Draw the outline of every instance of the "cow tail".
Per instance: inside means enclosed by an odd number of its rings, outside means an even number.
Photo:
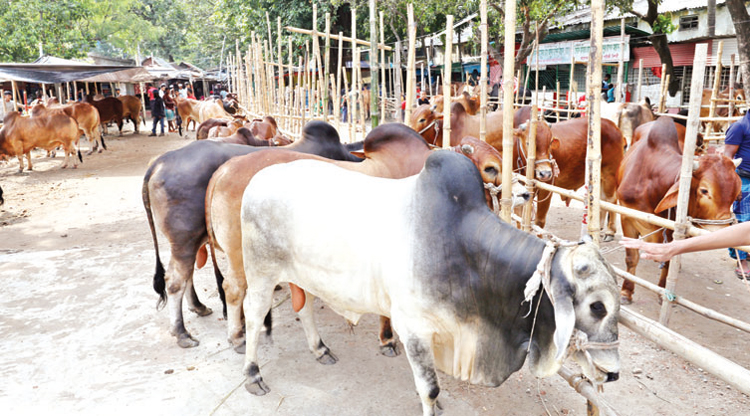
[[[150,198],[148,186],[153,169],[153,164],[148,170],[144,178],[142,190],[142,197],[150,228],[156,256],[156,268],[153,280],[153,288],[160,298],[157,304],[157,309],[161,309],[165,306],[167,298],[166,294],[165,271],[159,256],[159,250],[157,236],[150,203]]]
[[[75,149],[77,150],[77,154],[80,162],[83,163],[82,156],[80,149]]]
[[[206,224],[209,243],[208,243],[218,291],[223,308],[223,313],[225,320],[227,317],[227,309],[225,292],[223,288],[223,283],[224,277],[219,268],[215,252],[216,240],[212,224],[210,212],[210,203],[206,203]],[[206,200],[210,201],[213,194],[213,187],[209,187],[207,190],[207,195]]]
[[[99,129],[100,127],[100,136],[99,138],[101,142],[102,148],[105,150],[107,150],[106,143],[105,145],[103,130],[100,123]]]

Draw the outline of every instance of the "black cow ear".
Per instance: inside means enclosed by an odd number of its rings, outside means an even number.
[[[561,365],[565,357],[568,346],[574,330],[576,321],[573,300],[569,293],[560,293],[554,289],[554,282],[553,285],[553,291],[559,293],[555,293],[555,302],[554,309],[555,321],[554,344],[556,348],[555,359],[556,364]]]

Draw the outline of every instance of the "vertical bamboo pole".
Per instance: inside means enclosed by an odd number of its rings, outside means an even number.
[[[353,129],[354,136],[350,136],[350,141],[353,142],[357,141],[357,132],[356,125],[358,118],[357,119],[358,96],[360,92],[356,91],[358,70],[357,69],[359,62],[359,52],[356,43],[357,36],[356,35],[356,8],[351,8],[352,24],[351,34],[352,40],[351,44],[352,52],[352,65],[351,72],[352,76],[351,83],[351,88],[354,94],[349,93],[348,111],[351,115],[350,120],[350,129]]]
[[[518,87],[516,87],[516,91],[514,93],[514,109],[516,106],[515,104],[518,104],[519,98],[520,88],[521,82],[521,75],[522,73],[520,69],[516,72],[516,77],[514,81],[514,85],[515,87],[515,82],[517,82]]]
[[[314,118],[313,108],[312,103],[312,71],[311,67],[312,65],[312,61],[310,57],[310,49],[309,40],[306,40],[305,45],[305,58],[304,62],[305,68],[305,97],[303,100],[303,111],[307,111],[309,108],[310,114],[310,119]]]
[[[342,72],[343,43],[343,32],[338,32],[338,54],[337,59],[336,86],[336,90],[335,95],[337,98],[334,104],[334,110],[336,121],[336,129],[339,130],[339,121],[341,118],[341,99],[340,95],[341,89],[341,79],[345,76]],[[346,91],[345,89],[344,99],[346,99]]]
[[[444,60],[443,85],[443,98],[444,102],[443,113],[443,136],[442,147],[446,148],[450,147],[451,128],[451,88],[452,66],[453,29],[454,15],[446,15],[446,23]]]
[[[538,115],[537,104],[535,101],[531,108],[531,114],[529,122],[529,132],[527,146],[526,175],[527,180],[526,185],[527,190],[530,196],[529,200],[524,205],[522,227],[523,231],[527,232],[531,232],[531,220],[533,209],[533,203],[535,192],[534,182],[535,176],[536,152],[536,138],[538,122]]]
[[[487,0],[481,0],[480,5],[480,40],[481,44],[480,71],[480,118],[479,139],[482,141],[486,141],[486,127],[487,105],[487,57],[488,37],[487,14]]]
[[[734,113],[735,102],[734,101],[734,81],[733,83],[735,67],[734,65],[735,61],[735,56],[733,53],[730,57],[730,69],[728,86],[729,92],[729,98],[733,101],[729,101],[728,111],[728,115],[731,117]]]
[[[421,91],[425,89],[425,83],[424,66],[424,62],[420,63],[420,93],[421,95]]]
[[[374,92],[380,96],[380,116],[384,122],[386,118],[387,87],[386,76],[386,70],[385,51],[382,47],[380,50],[381,76],[381,83],[380,91],[376,91]],[[384,37],[384,13],[380,10],[379,17],[380,41],[381,45],[385,46]]]
[[[592,0],[592,13],[589,64],[587,68],[588,119],[587,151],[586,158],[586,185],[587,193],[586,197],[588,228],[588,233],[598,247],[600,243],[600,226],[601,166],[601,111],[600,102],[601,98],[600,89],[602,82],[602,56],[604,0]],[[586,231],[582,230],[582,234]]]
[[[286,113],[284,109],[285,91],[284,68],[283,63],[281,29],[281,19],[279,16],[277,19],[277,64],[279,77],[278,78],[278,89],[277,106],[278,110],[277,112],[279,116]]]
[[[331,98],[331,87],[336,84],[329,83],[330,66],[330,42],[331,40],[330,35],[331,17],[330,13],[326,13],[325,34],[325,70],[324,77],[326,85],[323,100],[324,113],[326,116],[326,121],[328,121],[329,107],[329,101]]]
[[[659,99],[658,112],[663,113],[665,107],[666,99],[665,95],[666,95],[665,91],[668,87],[669,82],[667,78],[666,71],[666,64],[662,64],[662,68],[660,84],[660,95]]]
[[[266,91],[268,91],[268,103],[267,110],[266,114],[269,115],[273,112],[275,104],[275,89],[273,85],[274,81],[274,75],[273,68],[271,64],[271,60],[273,55],[273,49],[272,44],[268,40],[264,40],[264,50],[265,54],[264,65],[264,69],[266,76]]]
[[[77,81],[74,80],[73,83],[74,97],[74,101],[78,101],[78,96]],[[143,88],[141,85],[141,89]]]
[[[560,83],[558,80],[556,83],[556,95],[555,104],[556,118],[556,122],[560,122],[560,110],[559,112],[560,104],[560,92],[561,94],[560,87]]]
[[[273,40],[272,33],[270,20],[270,16],[268,11],[266,11],[266,15],[267,29],[268,36],[267,40],[272,46],[272,38]],[[269,62],[273,60],[273,51],[271,47],[270,53],[267,58],[267,62]]]
[[[505,9],[504,36],[504,42],[505,50],[503,74],[503,136],[502,143],[504,148],[502,166],[503,170],[502,181],[501,218],[507,223],[511,223],[512,180],[513,118],[514,55],[515,45],[516,11],[516,0],[506,0]]]
[[[348,142],[354,142],[355,140],[354,119],[352,107],[352,92],[350,91],[346,75],[345,73],[342,73],[343,83],[344,81],[345,94],[344,98],[346,102],[347,106],[347,120],[349,132],[349,138]]]
[[[570,69],[569,84],[567,98],[567,103],[566,107],[570,110],[572,108],[571,104],[572,98],[573,84],[574,80],[575,62],[575,56],[571,53],[571,64]],[[567,119],[571,119],[571,114],[569,111]]]
[[[89,83],[87,82],[85,82],[85,91],[87,96],[90,95]]]
[[[248,45],[248,49],[244,59],[244,62],[247,75],[247,92],[248,102],[246,107],[249,111],[253,111],[253,107],[256,103],[255,95],[253,90],[254,86],[254,76],[251,63],[252,61],[252,52],[250,47]]]
[[[18,111],[18,103],[20,100],[20,96],[17,85],[15,80],[11,80],[12,94],[13,95],[14,111]],[[19,97],[19,99],[17,99],[17,94]]]
[[[412,109],[415,101],[414,95],[416,90],[415,66],[416,30],[416,24],[414,18],[413,4],[409,3],[407,7],[408,19],[408,27],[409,45],[408,54],[407,83],[405,117],[405,121],[408,125],[411,120]],[[449,111],[449,106],[448,109],[443,111]]]
[[[723,52],[723,41],[719,41],[719,45],[716,57],[716,68],[710,103],[709,117],[712,118],[716,115],[717,100],[718,94],[721,82],[721,75],[722,67],[721,60]],[[709,121],[706,128],[706,133],[705,137],[708,138],[712,134],[714,122],[713,121]],[[730,97],[731,100],[734,97]]]
[[[378,59],[377,30],[376,11],[376,4],[375,0],[369,0],[370,16],[370,73],[371,77],[370,90],[371,127],[374,128],[379,125],[380,115],[380,111],[378,105],[379,84],[378,79],[379,74]]]
[[[535,34],[536,32],[535,41],[535,50],[534,52],[536,56],[535,63],[535,97],[534,102],[538,107],[540,106],[539,101],[539,88],[538,90],[539,82],[539,37],[538,22],[535,25]]]
[[[402,94],[401,73],[402,69],[401,62],[401,42],[397,40],[395,48],[394,68],[393,69],[394,87],[393,91],[395,100],[396,108],[396,112],[402,120],[400,121],[405,121],[403,113],[401,111],[401,98]]]
[[[364,109],[364,98],[361,92],[363,91],[363,85],[361,67],[359,61],[356,69],[357,73],[357,89],[359,93],[357,97],[357,101],[359,104],[360,109],[359,114],[359,120],[358,122],[361,126],[363,137],[363,139],[366,135],[366,131],[365,120],[366,115]]]
[[[623,94],[624,70],[624,59],[625,37],[625,20],[623,17],[621,20],[621,28],[620,33],[621,37],[619,62],[618,63],[618,76],[617,81],[615,103],[621,103],[624,101]]]
[[[679,180],[678,199],[676,209],[674,240],[680,240],[686,238],[686,230],[688,225],[687,214],[691,183],[693,176],[693,161],[699,124],[699,112],[691,111],[688,115]],[[705,69],[707,58],[707,43],[696,44],[689,104],[690,109],[698,108],[701,102]],[[666,293],[673,293],[676,286],[681,260],[679,255],[672,258],[669,265],[666,287]],[[662,325],[667,326],[671,315],[672,300],[668,297],[662,302],[659,321]]]
[[[295,100],[294,102],[295,94],[295,88],[294,75],[295,77],[292,41],[291,37],[288,37],[287,41],[288,49],[289,78],[289,88],[288,107],[287,111],[290,116],[289,121],[289,129],[293,131],[296,120],[290,117],[293,115],[297,115],[295,108]]]
[[[300,133],[305,124],[305,117],[306,113],[305,108],[305,99],[304,95],[306,92],[306,77],[303,75],[303,79],[300,81],[301,85],[301,91],[297,93],[299,97],[298,97],[300,109],[295,113],[301,115],[300,128]],[[303,61],[302,57],[299,57],[299,67],[303,70],[302,74],[306,73],[306,66],[303,66]]]
[[[63,102],[62,97],[60,101],[62,105],[70,101],[71,94],[70,93],[70,83],[68,82],[65,83],[66,89],[66,100],[64,101]]]
[[[638,81],[637,90],[637,96],[639,101],[642,101],[643,97],[642,96],[642,88],[643,66],[643,59],[639,59]]]
[[[340,98],[338,88],[335,92],[334,90],[331,99],[335,101],[332,103],[333,107],[333,111],[334,115],[333,114],[335,129],[339,132],[340,125],[339,102]],[[334,86],[336,85],[336,78],[332,72],[329,75],[330,80],[329,85]]]
[[[313,105],[315,112],[319,116],[326,113],[318,106],[318,102],[322,102],[323,92],[323,87],[326,79],[322,77],[323,72],[321,58],[320,48],[317,29],[317,5],[313,2],[313,50],[314,60],[313,64],[315,68],[313,75],[315,81],[314,84],[315,98]],[[327,120],[324,115],[324,120]]]

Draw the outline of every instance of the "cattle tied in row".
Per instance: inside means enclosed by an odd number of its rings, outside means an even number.
[[[618,171],[617,196],[621,205],[674,220],[672,208],[676,207],[679,187],[679,176],[682,160],[682,147],[680,143],[680,134],[674,122],[669,117],[661,117],[655,121],[644,125],[635,130],[634,143],[627,153]],[[729,225],[734,217],[731,211],[732,204],[740,194],[741,181],[735,171],[742,159],[732,160],[723,155],[710,152],[694,160],[687,215],[698,225],[707,220],[724,224],[702,225],[709,230]],[[633,238],[643,237],[644,241],[657,243],[671,241],[672,231],[657,232],[660,227],[629,217],[621,216],[623,236]],[[626,249],[627,272],[635,274],[639,259],[637,249]],[[634,289],[633,282],[625,279],[621,292],[623,303],[631,303]],[[668,267],[663,267],[658,286],[665,287]]]
[[[401,124],[392,123],[379,126],[370,132],[364,142],[363,162],[332,161],[310,154],[304,154],[283,149],[273,152],[259,152],[235,158],[222,165],[216,172],[209,183],[206,195],[206,215],[210,247],[225,253],[228,259],[229,270],[223,283],[227,305],[228,339],[233,346],[244,349],[244,333],[242,323],[242,304],[247,288],[243,267],[241,244],[241,233],[237,226],[239,221],[242,195],[249,181],[262,169],[272,165],[303,159],[326,161],[340,167],[371,176],[395,179],[403,178],[417,174],[422,168],[431,151],[426,142],[410,128]],[[499,186],[501,182],[501,157],[493,148],[475,138],[466,138],[455,150],[471,159],[481,174],[484,182]],[[382,354],[390,356],[397,356],[397,347],[387,320],[381,320],[380,340]],[[305,296],[292,287],[293,308],[297,311],[305,304]],[[521,203],[528,199],[528,192],[517,183],[516,191]],[[489,193],[485,198],[491,203]]]
[[[65,105],[52,105],[48,107],[41,103],[34,106],[31,111],[32,117],[38,117],[52,114],[56,112],[65,114],[75,119],[80,129],[92,145],[88,154],[92,154],[97,148],[99,152],[106,150],[106,146],[102,137],[100,126],[101,122],[98,110],[90,104],[81,102],[82,103],[73,103]]]
[[[303,289],[309,299],[315,295],[353,324],[366,312],[388,316],[405,347],[425,416],[434,414],[439,389],[436,368],[448,374],[481,385],[498,386],[524,365],[528,347],[530,367],[534,376],[548,376],[557,372],[566,356],[572,335],[616,346],[619,305],[614,272],[593,246],[587,245],[549,250],[544,242],[501,221],[486,207],[481,177],[470,161],[452,152],[434,152],[418,175],[398,180],[370,177],[319,161],[303,160],[268,167],[252,177],[242,200],[242,244],[248,291],[244,302],[247,339],[244,372],[247,390],[260,396],[270,391],[259,372],[258,343],[264,317],[272,305],[275,284],[291,281]],[[590,379],[598,383],[619,378],[619,355],[614,347],[589,351],[591,362],[580,352],[573,354]],[[310,349],[319,358],[331,355],[314,326],[312,303],[308,301],[299,313]],[[524,290],[543,256],[552,256],[548,285],[525,298]],[[353,233],[340,223],[358,223],[358,232]]]
[[[3,126],[0,130],[0,156],[6,155],[11,157],[16,156],[19,162],[19,173],[24,170],[23,156],[25,155],[28,162],[28,170],[32,170],[31,150],[38,147],[50,151],[59,146],[63,147],[65,155],[61,168],[67,168],[69,161],[69,156],[73,154],[73,168],[77,167],[78,161],[83,159],[77,147],[79,135],[79,128],[77,122],[71,117],[64,113],[58,112],[37,117],[26,117],[17,112],[10,112],[3,120]]]
[[[206,261],[205,249],[201,250],[207,241],[205,214],[206,189],[211,176],[220,166],[231,158],[268,148],[206,141],[196,141],[180,149],[168,152],[156,159],[149,167],[144,177],[142,195],[156,254],[156,269],[153,280],[154,289],[160,296],[159,306],[168,305],[171,324],[170,332],[178,338],[178,345],[185,347],[198,346],[198,341],[185,329],[182,312],[182,301],[186,294],[190,310],[204,317],[212,312],[198,298],[193,286],[193,268],[200,250],[199,266]],[[287,148],[300,152],[314,154],[332,159],[356,161],[361,160],[350,154],[348,149],[342,145],[335,129],[327,123],[315,121],[307,124],[302,133],[302,138]],[[156,232],[158,228],[165,235],[171,246],[171,257],[166,273],[160,259]],[[223,301],[223,291],[219,291]]]

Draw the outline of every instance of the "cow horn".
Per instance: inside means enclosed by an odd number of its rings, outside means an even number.
[[[526,131],[527,125],[527,123],[521,123],[523,124],[519,125],[519,129],[522,131]]]
[[[735,158],[737,159],[733,159],[732,161],[736,169],[742,163],[743,159],[741,158]]]
[[[699,169],[700,165],[700,164],[699,160],[694,160],[693,163],[693,171],[697,171]]]
[[[472,155],[474,152],[474,147],[468,144],[465,144],[461,146],[461,152],[467,155]]]

